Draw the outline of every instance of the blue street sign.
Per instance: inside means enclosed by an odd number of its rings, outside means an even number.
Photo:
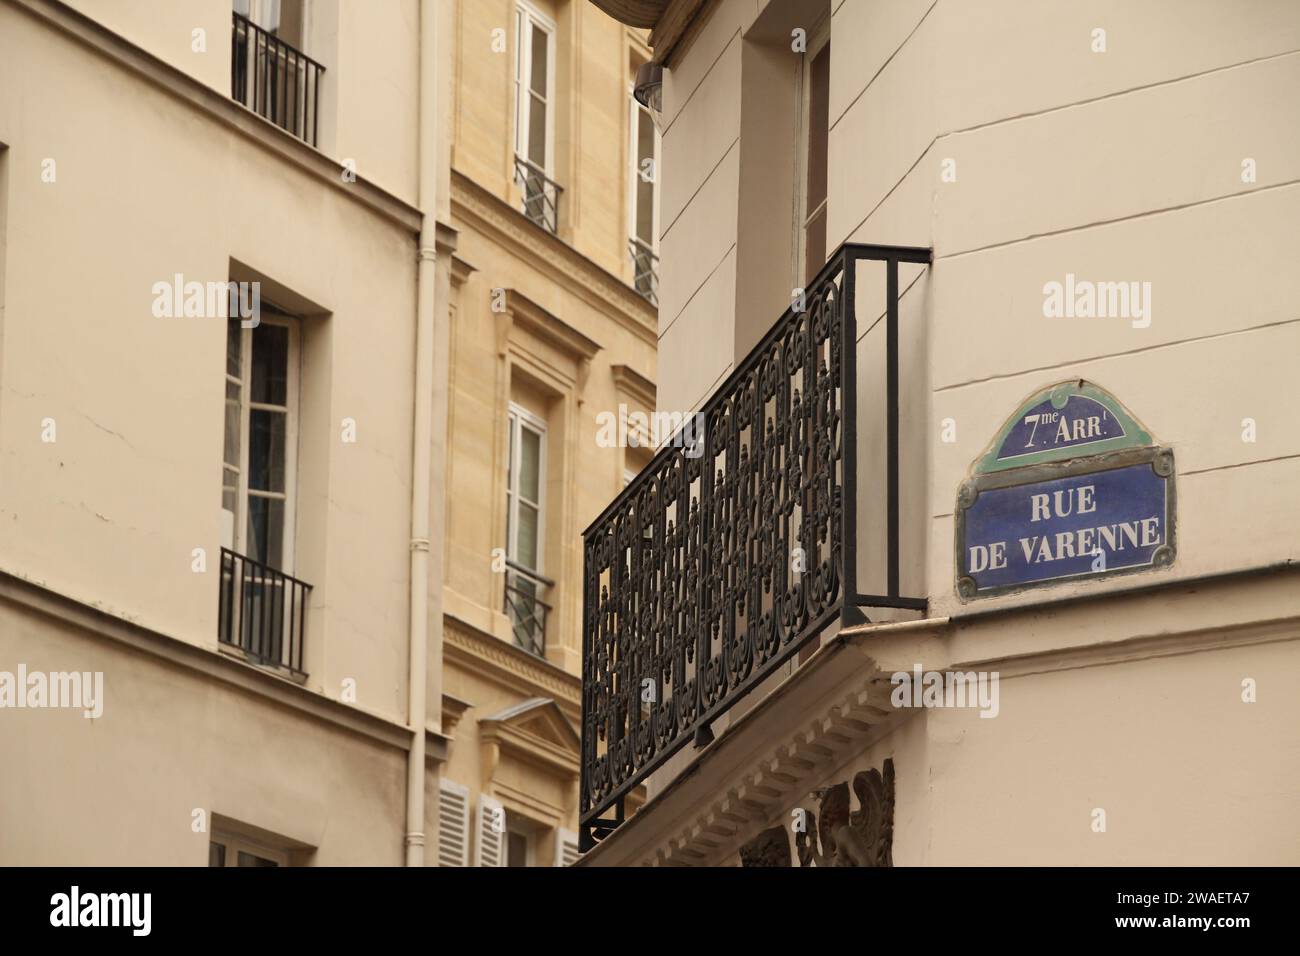
[[[962,597],[971,598],[1050,581],[1083,578],[1164,565],[1173,560],[1173,462],[1171,452],[1153,448],[1125,450],[1111,455],[984,476],[964,486],[958,508],[958,587]]]

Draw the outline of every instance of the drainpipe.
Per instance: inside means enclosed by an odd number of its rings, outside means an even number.
[[[433,0],[424,0],[420,5],[419,115],[419,206],[424,214],[418,243],[414,413],[413,422],[411,530],[410,534],[408,718],[412,739],[408,757],[405,840],[405,863],[411,867],[424,866],[426,727],[428,666],[430,554],[430,510],[435,383],[435,307],[437,279],[436,223],[437,219],[438,107],[436,13]]]

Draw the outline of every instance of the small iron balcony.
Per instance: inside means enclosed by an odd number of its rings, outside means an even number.
[[[306,609],[311,585],[230,550],[221,548],[219,610],[219,642],[237,648],[253,662],[263,666],[285,669],[295,676],[303,677],[303,650]]]
[[[521,187],[523,198],[522,210],[527,218],[553,234],[558,234],[558,205],[563,188],[546,176],[545,171],[524,157],[515,155],[515,180]]]
[[[231,74],[233,99],[313,146],[317,145],[320,83],[325,67],[238,13],[233,13]]]
[[[581,847],[585,851],[623,822],[625,796],[686,743],[711,741],[710,724],[828,627],[863,623],[862,606],[926,610],[926,599],[901,596],[899,577],[899,263],[929,264],[929,249],[846,244],[836,251],[796,305],[789,308],[688,424],[584,531],[583,706],[580,807]],[[885,594],[863,594],[858,590],[857,267],[865,259],[885,264],[885,381],[868,393],[883,398],[885,446],[883,509],[887,519]]]
[[[546,622],[551,606],[541,599],[541,595],[548,592],[555,582],[507,559],[504,594],[504,609],[509,618],[514,639],[516,645],[540,657],[545,657]]]

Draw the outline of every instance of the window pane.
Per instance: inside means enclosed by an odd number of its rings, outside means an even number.
[[[234,515],[236,508],[238,481],[238,473],[230,468],[223,467],[222,504],[222,508]]]
[[[223,461],[230,466],[238,468],[239,462],[240,414],[240,407],[238,399],[238,386],[234,386],[237,395],[233,401],[228,397],[225,406]],[[228,395],[230,386],[228,382]]]
[[[248,495],[247,556],[253,560],[277,569],[283,569],[284,502],[280,500]]]
[[[522,834],[512,832],[508,834],[507,849],[507,867],[527,867],[527,852],[528,844],[527,837]]]
[[[531,32],[531,89],[545,99],[547,95],[548,49],[548,33],[534,26]]]
[[[249,471],[248,482],[251,489],[280,492],[285,491],[285,446],[286,414],[282,412],[253,409],[250,414],[248,467]]]
[[[546,108],[545,103],[534,96],[530,96],[529,139],[528,159],[540,169],[546,169]]]
[[[809,133],[806,215],[812,212],[827,196],[827,159],[830,45],[828,43],[814,58],[809,71],[810,82],[808,127]]]
[[[285,405],[287,400],[287,382],[289,331],[287,327],[273,324],[262,324],[253,332],[252,362],[251,401],[264,404]]]
[[[636,237],[652,247],[654,240],[653,230],[654,200],[658,170],[654,168],[655,130],[652,117],[648,111],[642,108],[638,112],[636,188],[637,203],[636,214]],[[650,182],[646,182],[645,170],[648,164],[650,171]]]
[[[512,556],[515,562],[527,568],[535,570],[537,566],[539,512],[535,507],[520,501],[518,509],[517,553]]]
[[[520,467],[520,476],[519,493],[523,499],[536,504],[539,500],[539,474],[541,450],[541,436],[536,432],[524,427],[521,431]]]
[[[209,867],[225,867],[226,849],[224,845],[218,843],[212,842],[209,848]]]
[[[272,860],[242,851],[238,852],[238,867],[277,867],[280,865],[276,861]]]
[[[227,374],[237,378],[242,378],[241,341],[241,326],[239,320],[229,320],[227,330]]]

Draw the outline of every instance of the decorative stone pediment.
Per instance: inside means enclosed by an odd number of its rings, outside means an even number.
[[[553,699],[537,697],[529,699],[478,721],[480,743],[482,748],[484,789],[488,789],[502,760],[516,760],[536,767],[567,783],[577,778],[581,737]]]

